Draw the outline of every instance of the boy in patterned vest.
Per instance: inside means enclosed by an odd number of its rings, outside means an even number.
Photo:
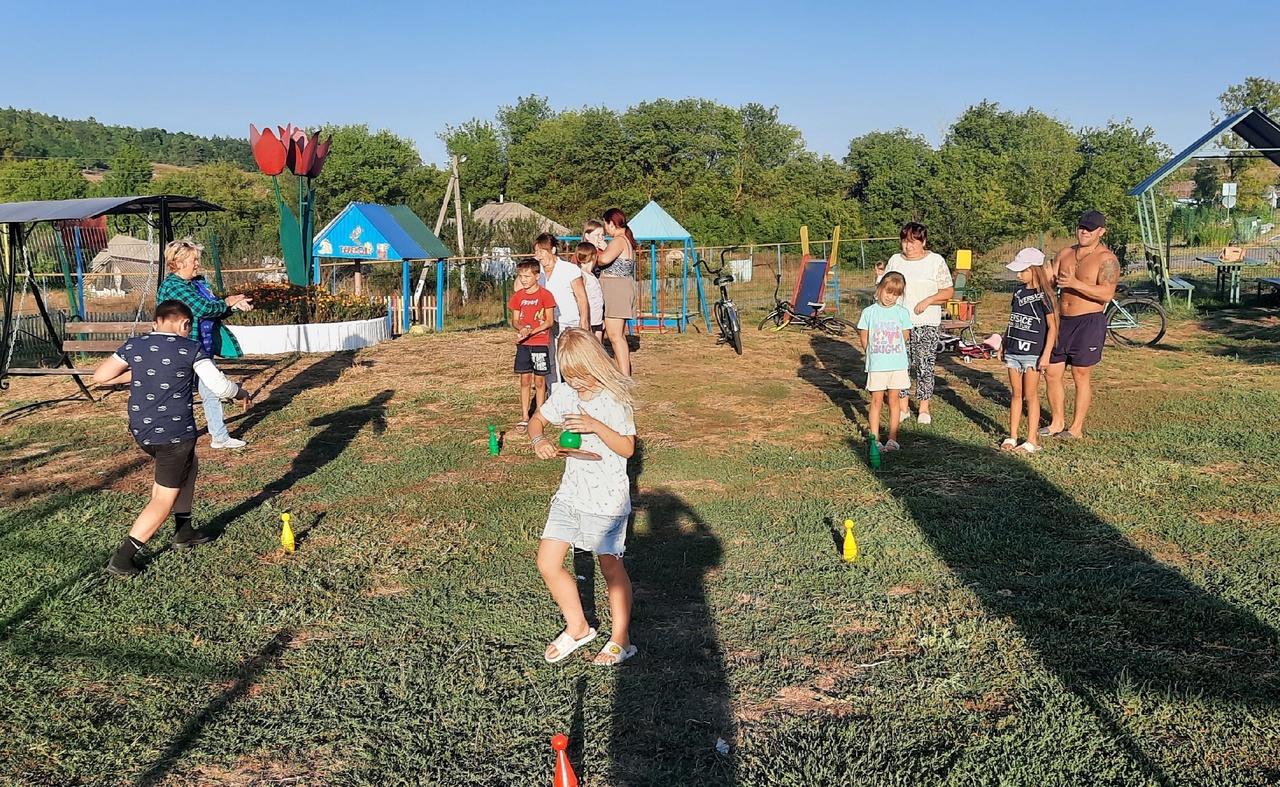
[[[190,308],[178,300],[165,300],[157,305],[152,333],[131,338],[97,367],[92,378],[96,384],[130,384],[129,413],[130,430],[141,449],[156,460],[151,498],[105,569],[115,576],[134,576],[142,570],[134,563],[134,557],[173,511],[176,525],[173,547],[191,548],[214,539],[215,535],[198,530],[192,525],[191,511],[198,466],[195,450],[196,429],[192,406],[198,378],[221,399],[238,398],[250,403],[250,395],[239,385],[229,381],[216,367],[200,343],[187,338],[193,317]]]

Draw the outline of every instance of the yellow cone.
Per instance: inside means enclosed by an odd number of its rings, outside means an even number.
[[[291,514],[287,513],[282,513],[281,518],[283,523],[281,534],[281,543],[285,552],[293,552],[295,548],[295,544],[294,535],[290,525]]]
[[[843,559],[848,562],[855,562],[858,557],[858,547],[853,533],[854,523],[852,520],[845,520],[845,533],[843,545]]]

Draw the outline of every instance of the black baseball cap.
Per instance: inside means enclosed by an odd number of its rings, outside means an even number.
[[[1097,229],[1106,227],[1106,219],[1103,213],[1096,210],[1091,210],[1084,213],[1080,218],[1076,226],[1091,232]]]

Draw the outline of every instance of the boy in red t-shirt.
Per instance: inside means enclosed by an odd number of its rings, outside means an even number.
[[[521,395],[521,415],[515,431],[522,434],[527,431],[532,389],[536,400],[536,407],[541,408],[546,398],[546,377],[549,371],[549,354],[550,328],[554,322],[555,300],[548,290],[537,285],[540,264],[536,259],[528,258],[517,264],[517,289],[508,303],[512,325],[516,331],[516,353],[514,372],[520,375]]]

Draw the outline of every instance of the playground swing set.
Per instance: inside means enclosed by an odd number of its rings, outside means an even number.
[[[36,276],[33,259],[39,252],[36,233],[50,227],[60,236],[80,222],[107,216],[130,216],[140,218],[158,232],[158,249],[174,239],[174,215],[192,216],[197,221],[209,213],[224,210],[219,206],[195,198],[173,195],[138,196],[23,202],[0,204],[0,302],[3,306],[0,335],[0,390],[8,389],[10,376],[64,376],[73,379],[84,396],[92,402],[95,398],[82,377],[93,375],[93,367],[77,367],[74,361],[83,353],[113,352],[125,338],[148,331],[150,325],[142,321],[144,305],[165,274],[164,268],[154,261],[132,322],[85,322],[84,301],[69,289],[68,296],[76,316],[60,327],[49,307],[48,298]],[[26,367],[12,366],[20,332],[48,343],[50,352],[41,356],[55,359],[52,364]],[[28,296],[34,301],[45,335],[41,337],[20,327]]]

